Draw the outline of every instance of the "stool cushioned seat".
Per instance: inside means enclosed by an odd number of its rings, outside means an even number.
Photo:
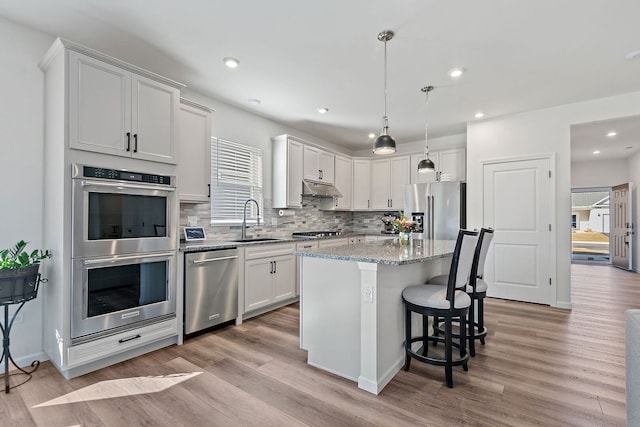
[[[447,286],[434,286],[430,285],[416,285],[405,288],[402,293],[404,300],[412,304],[427,307],[441,309],[446,309],[450,307],[450,303],[447,299]],[[458,309],[470,307],[471,299],[468,294],[460,290],[456,290],[454,296],[454,308]]]

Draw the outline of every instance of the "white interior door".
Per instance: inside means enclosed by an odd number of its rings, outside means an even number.
[[[551,304],[551,233],[551,224],[554,213],[552,198],[552,180],[550,176],[550,158],[492,163],[484,164],[483,176],[484,216],[484,225],[495,229],[493,244],[487,259],[485,270],[485,278],[489,286],[488,295],[493,297],[546,304]]]
[[[633,252],[631,234],[632,228],[631,219],[632,217],[631,212],[632,204],[630,186],[629,182],[612,188],[611,235],[611,257],[613,265],[628,270],[632,270],[632,254]]]

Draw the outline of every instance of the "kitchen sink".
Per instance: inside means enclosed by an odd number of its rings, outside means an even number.
[[[278,241],[283,239],[273,238],[248,238],[246,239],[241,239],[230,241],[233,243],[244,243],[255,242],[274,241]]]

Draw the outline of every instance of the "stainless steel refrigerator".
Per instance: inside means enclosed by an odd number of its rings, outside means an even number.
[[[409,184],[405,186],[405,198],[404,215],[422,225],[422,238],[426,239],[447,240],[456,240],[459,228],[466,228],[466,183],[458,181],[444,181],[419,184]]]

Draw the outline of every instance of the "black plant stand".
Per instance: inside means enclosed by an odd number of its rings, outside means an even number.
[[[0,324],[0,330],[3,336],[3,351],[0,359],[0,363],[4,362],[5,373],[4,371],[5,393],[9,393],[10,389],[23,384],[30,380],[34,371],[40,366],[40,361],[36,360],[31,363],[32,370],[26,370],[18,366],[13,359],[10,352],[10,332],[14,322],[18,314],[26,302],[36,297],[39,283],[46,280],[42,278],[35,268],[36,274],[30,276],[25,279],[18,279],[16,282],[21,286],[17,286],[13,282],[14,294],[10,297],[0,298],[0,303],[4,308],[4,324]],[[10,387],[9,380],[9,361],[23,374],[28,376],[26,379],[18,384]],[[20,304],[18,308],[9,321],[9,305]],[[20,373],[10,374],[13,375],[19,375]]]

